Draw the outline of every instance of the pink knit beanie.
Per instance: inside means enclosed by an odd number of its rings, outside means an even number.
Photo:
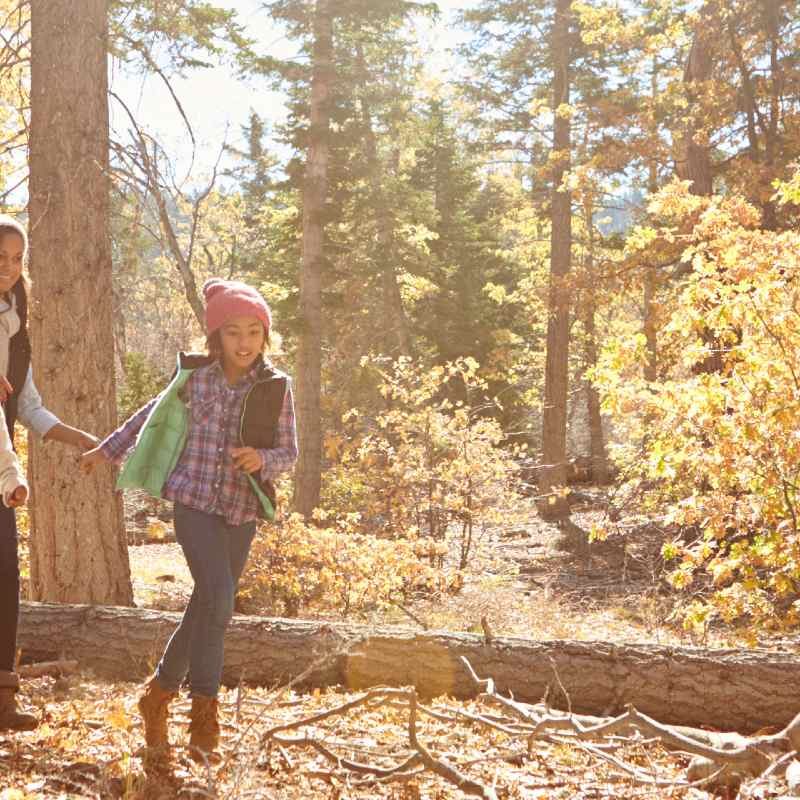
[[[218,278],[211,278],[203,285],[203,292],[206,304],[206,326],[208,335],[219,329],[229,318],[237,316],[253,316],[260,320],[268,334],[271,326],[271,313],[268,305],[261,295],[253,288],[242,282],[225,280]]]

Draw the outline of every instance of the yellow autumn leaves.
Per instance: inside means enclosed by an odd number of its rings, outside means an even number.
[[[739,197],[700,198],[689,195],[684,184],[674,184],[656,197],[649,210],[664,227],[633,239],[654,250],[668,242],[692,268],[680,284],[663,288],[660,299],[658,380],[645,381],[641,364],[642,342],[638,332],[609,343],[594,375],[608,410],[623,411],[632,436],[615,453],[629,479],[623,489],[645,513],[657,515],[670,533],[662,554],[673,566],[669,582],[693,593],[683,608],[685,624],[698,630],[718,619],[739,623],[752,638],[760,630],[796,627],[800,622],[800,537],[798,526],[800,478],[800,234],[762,230],[757,212]],[[711,370],[704,366],[713,355],[722,368]]]

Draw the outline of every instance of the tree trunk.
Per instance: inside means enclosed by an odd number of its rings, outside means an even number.
[[[653,267],[645,264],[644,271],[643,304],[643,324],[646,347],[646,359],[643,372],[646,381],[653,382],[657,379],[657,338],[654,303],[655,293],[655,271]]]
[[[32,45],[31,68],[30,194],[29,213],[33,299],[29,316],[37,384],[46,402],[64,421],[103,435],[116,426],[112,274],[109,223],[107,68],[107,0],[85,0],[78,13],[72,0],[31,0]],[[30,456],[32,495],[31,589],[33,597],[52,601],[131,604],[132,592],[120,496],[114,493],[114,477],[110,468],[97,469],[91,476],[82,476],[62,445],[33,443]]]
[[[646,360],[643,372],[646,381],[653,382],[657,379],[658,370],[657,357],[657,342],[656,317],[654,304],[656,291],[656,270],[651,264],[645,264],[643,282],[643,328],[646,344]],[[658,190],[658,166],[655,156],[651,156],[648,167],[648,192],[652,197]],[[651,77],[651,102],[656,105],[658,93],[658,62],[654,55]],[[650,133],[655,144],[658,134],[658,127],[654,113],[653,118],[653,127]]]
[[[585,276],[586,284],[586,297],[583,320],[585,329],[584,360],[586,371],[597,366],[597,349],[595,316],[596,310],[596,303],[594,267],[594,252],[595,232],[593,220],[593,203],[589,195],[584,208],[584,221],[588,236]],[[586,390],[587,412],[590,437],[591,477],[593,482],[600,485],[609,484],[609,471],[599,393],[592,381],[586,379]]]
[[[709,145],[702,132],[704,110],[700,101],[704,88],[704,84],[711,79],[713,65],[712,50],[712,40],[716,33],[712,4],[707,3],[703,6],[684,72],[683,81],[689,104],[688,116],[682,134],[677,138],[676,173],[681,179],[690,181],[690,191],[695,195],[708,196],[712,195],[712,176],[710,150]]]
[[[227,633],[224,678],[229,686],[241,681],[274,686],[311,668],[302,686],[342,685],[352,689],[381,685],[414,685],[425,696],[473,697],[477,691],[460,659],[466,656],[480,677],[494,677],[498,690],[524,702],[538,703],[546,693],[553,707],[566,708],[565,692],[577,713],[605,715],[621,712],[627,703],[665,723],[712,727],[750,732],[766,725],[784,726],[798,710],[797,685],[800,680],[800,658],[779,652],[702,649],[653,645],[617,645],[605,642],[551,641],[496,637],[488,643],[482,635],[434,631],[422,633],[402,628],[374,628],[347,624],[236,616]],[[76,660],[107,678],[130,680],[147,674],[181,615],[150,610],[23,603],[19,639],[25,660],[46,660],[56,656]]]
[[[779,126],[781,118],[781,88],[784,83],[780,59],[781,38],[780,33],[780,19],[782,0],[767,0],[764,4],[764,26],[769,48],[770,75],[769,80],[770,93],[769,116],[765,132],[764,162],[766,173],[762,177],[765,193],[768,199],[762,203],[763,213],[763,227],[767,230],[776,230],[778,226],[776,202],[772,200],[771,183],[776,178],[775,169],[776,158],[779,147]]]
[[[324,220],[327,192],[330,125],[330,102],[333,77],[333,13],[330,0],[317,0],[315,7],[309,145],[303,193],[303,244],[299,303],[300,331],[297,356],[297,410],[299,445],[299,457],[295,473],[295,508],[307,518],[318,504],[320,495],[322,448],[321,417],[322,277],[324,262]]]
[[[689,114],[683,135],[678,140],[679,154],[676,160],[676,173],[682,180],[689,180],[691,193],[700,196],[711,196],[713,192],[710,146],[701,133],[704,108],[701,99],[704,84],[711,79],[713,63],[712,50],[713,38],[716,34],[714,8],[713,3],[706,3],[703,7],[687,61],[683,79],[689,104]],[[710,354],[693,368],[699,373],[718,373],[722,371],[723,363],[720,343],[708,328],[701,330],[701,337],[708,348]]]
[[[539,472],[540,512],[545,519],[566,519],[569,515],[569,507],[565,496],[553,490],[567,485],[566,439],[570,295],[567,278],[571,265],[571,193],[561,189],[563,175],[570,169],[571,125],[569,115],[558,113],[559,107],[569,103],[570,33],[570,0],[557,0],[554,26],[552,31],[554,132],[553,149],[553,185],[551,193],[551,244],[549,314],[547,334],[543,415],[542,450],[543,463]]]

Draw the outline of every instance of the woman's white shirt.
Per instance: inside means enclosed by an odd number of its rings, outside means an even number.
[[[8,505],[9,497],[18,486],[29,488],[17,457],[13,450],[11,440],[7,428],[4,411],[0,407],[0,492],[4,504]]]

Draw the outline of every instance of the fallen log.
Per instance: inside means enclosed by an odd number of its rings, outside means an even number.
[[[79,666],[78,661],[62,661],[50,661],[27,664],[23,664],[17,667],[17,673],[20,677],[27,678],[32,678],[41,677],[47,675],[55,677],[59,677],[78,672]]]
[[[767,726],[784,727],[800,709],[800,658],[792,654],[755,650],[707,650],[698,648],[574,641],[544,641],[496,636],[489,643],[481,635],[391,628],[378,628],[339,623],[236,616],[226,638],[225,681],[230,685],[243,681],[265,685],[279,685],[306,671],[303,686],[341,685],[354,690],[378,685],[415,686],[422,696],[474,697],[476,686],[460,659],[465,656],[479,674],[492,675],[498,692],[511,693],[520,701],[536,703],[546,694],[552,706],[580,713],[606,716],[620,713],[629,704],[664,723],[750,732]],[[133,680],[144,676],[152,669],[180,614],[145,609],[22,603],[18,645],[27,659],[75,658],[105,678]]]

